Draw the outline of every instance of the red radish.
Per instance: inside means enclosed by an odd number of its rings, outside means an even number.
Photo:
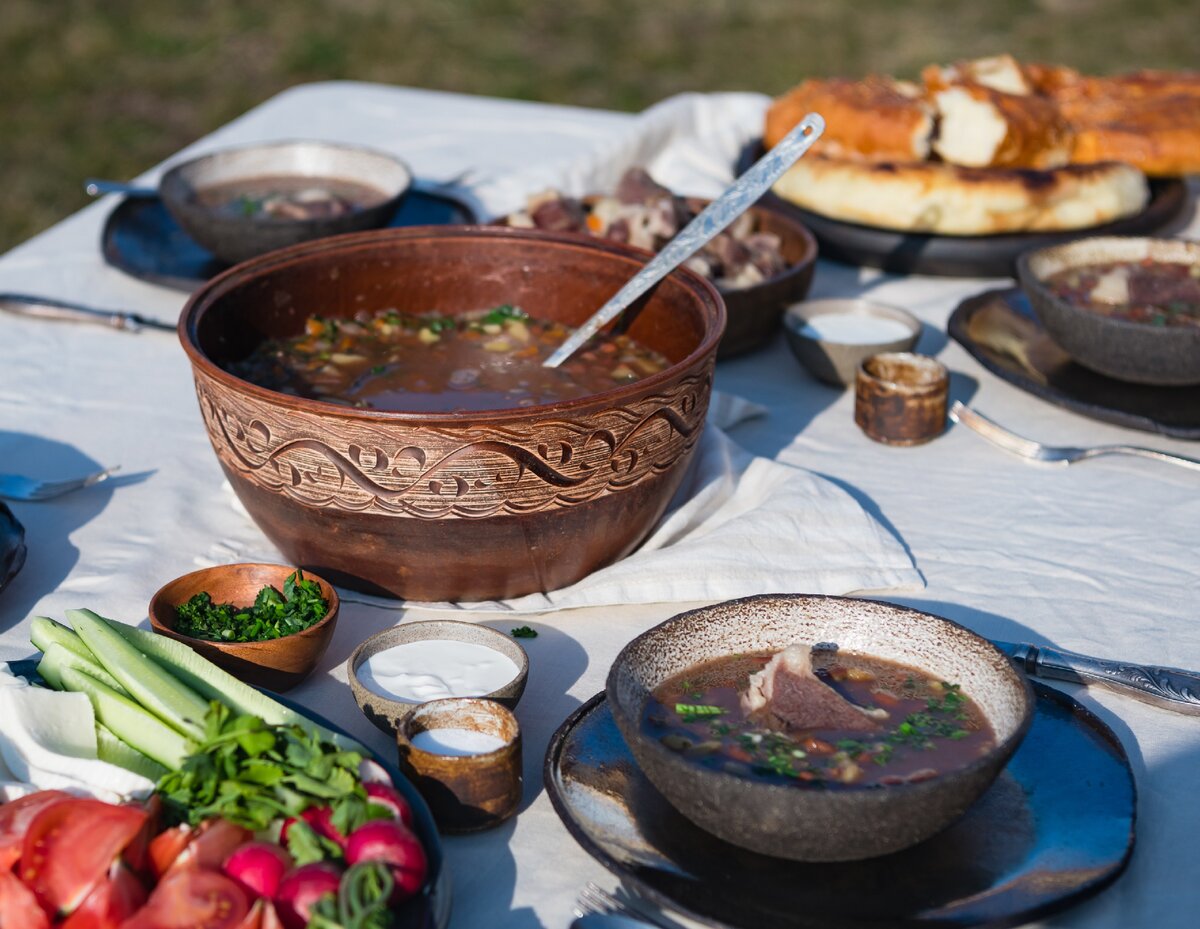
[[[365,784],[378,783],[388,786],[392,786],[393,782],[391,777],[383,766],[376,761],[364,758],[359,765],[359,777]]]
[[[284,876],[279,885],[274,899],[278,915],[286,929],[305,929],[314,906],[324,895],[338,893],[341,874],[337,867],[327,862],[315,862],[296,868]]]
[[[310,807],[302,813],[300,818],[312,828],[317,834],[334,842],[338,845],[344,847],[346,839],[338,829],[332,824],[332,809],[326,805],[319,807]],[[292,825],[296,821],[296,817],[289,817],[282,825],[280,833],[280,841],[286,844],[288,839],[288,833]]]
[[[379,783],[367,782],[364,786],[369,803],[387,808],[395,818],[399,819],[405,826],[411,828],[414,821],[414,817],[411,807],[402,794],[393,787]]]
[[[224,873],[238,882],[254,896],[273,898],[284,874],[294,866],[293,858],[280,846],[269,842],[255,841],[242,845],[229,854],[223,865]]]
[[[363,825],[352,833],[346,845],[346,859],[348,866],[363,861],[381,861],[389,866],[396,884],[392,897],[392,902],[397,902],[415,894],[424,882],[427,871],[427,858],[418,838],[397,820],[374,820]]]

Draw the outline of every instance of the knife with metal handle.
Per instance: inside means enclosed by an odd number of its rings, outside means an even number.
[[[136,332],[144,328],[149,328],[167,331],[175,331],[175,325],[128,312],[103,310],[72,303],[45,298],[18,294],[0,294],[0,310],[17,315],[41,319],[98,324],[125,331]]]
[[[1200,673],[1179,669],[1095,658],[1052,648],[1002,642],[993,640],[994,644],[1030,676],[1088,684],[1098,684],[1119,693],[1147,703],[1187,714],[1200,715]]]

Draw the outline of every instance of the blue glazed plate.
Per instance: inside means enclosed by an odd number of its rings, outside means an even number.
[[[883,926],[1014,926],[1062,909],[1107,887],[1125,868],[1133,846],[1137,791],[1125,753],[1112,731],[1074,699],[1036,682],[1037,706],[1032,728],[1009,765],[986,795],[955,825],[918,846],[887,856],[858,862],[809,864],[768,857],[734,847],[699,829],[670,806],[638,769],[611,717],[603,692],[584,704],[561,726],[550,742],[544,769],[545,786],[560,818],[581,846],[642,897],[671,912],[716,929],[861,929]]]

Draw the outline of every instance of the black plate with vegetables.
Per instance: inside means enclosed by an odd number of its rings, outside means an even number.
[[[23,567],[27,554],[24,528],[6,504],[0,501],[0,590],[1,592]]]

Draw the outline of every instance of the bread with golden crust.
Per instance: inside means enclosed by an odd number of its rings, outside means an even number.
[[[1020,95],[1003,92],[973,81],[963,80],[939,90],[932,96],[938,115],[938,130],[932,147],[944,162],[970,167],[1051,168],[1067,164],[1072,153],[1072,134],[1053,102],[1035,95]]]
[[[773,101],[767,113],[764,131],[764,145],[772,147],[808,113],[819,112],[826,121],[825,133],[812,150],[834,156],[872,161],[893,160],[921,160],[929,156],[934,112],[918,86],[886,77],[871,76],[863,80],[839,79],[809,79]]]
[[[970,168],[937,162],[873,163],[809,154],[790,168],[773,187],[776,194],[806,209],[833,219],[899,231],[968,236],[1018,232],[1059,231],[1091,227],[1140,212],[1148,201],[1148,186],[1143,173],[1126,164],[1073,165],[1044,170]]]

